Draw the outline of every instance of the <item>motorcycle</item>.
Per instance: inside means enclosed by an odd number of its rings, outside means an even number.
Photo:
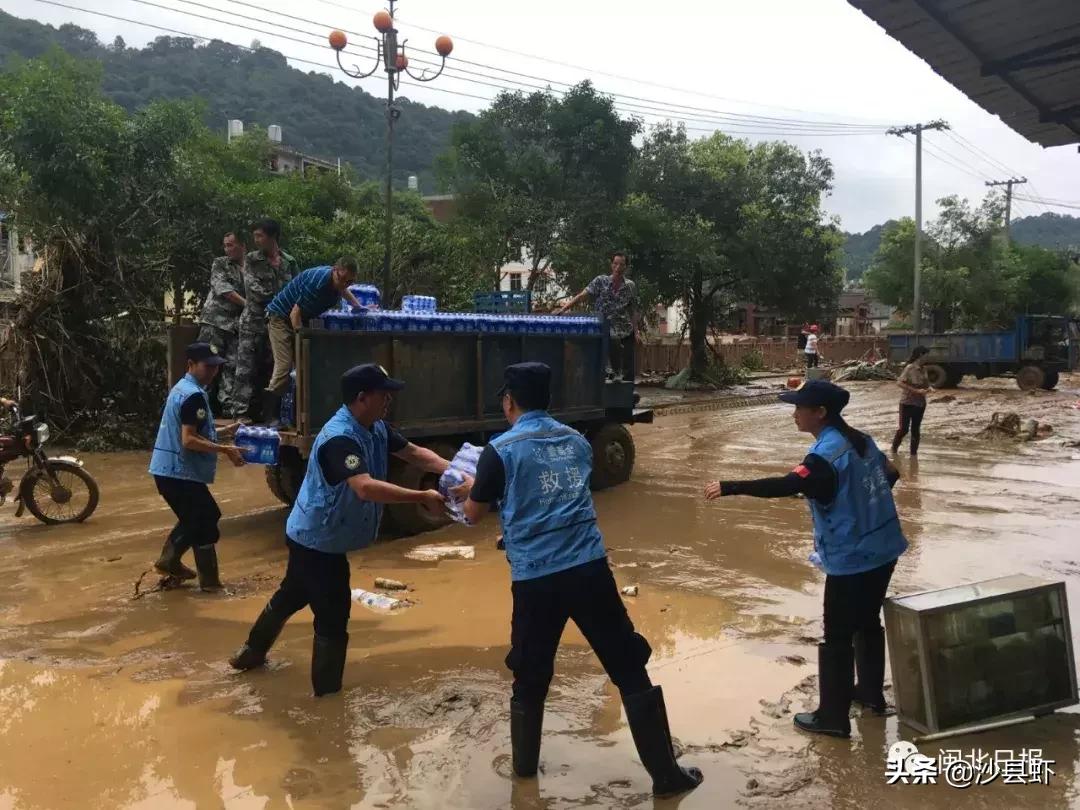
[[[95,511],[99,500],[99,488],[93,477],[83,469],[83,461],[71,456],[47,457],[44,447],[50,436],[48,424],[37,421],[35,416],[22,417],[16,405],[11,410],[14,435],[0,435],[0,507],[16,486],[5,473],[6,465],[20,458],[26,458],[28,467],[19,484],[16,496],[17,508],[14,516],[21,517],[25,507],[38,520],[48,525],[83,522]]]

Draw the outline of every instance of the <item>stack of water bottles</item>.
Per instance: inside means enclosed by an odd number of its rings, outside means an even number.
[[[373,285],[367,284],[354,284],[349,287],[350,291],[362,306],[372,308],[378,308],[381,303],[381,294],[378,288]],[[342,297],[340,304],[340,310],[346,312],[351,312],[351,305]]]
[[[277,464],[280,439],[278,432],[270,428],[241,426],[237,431],[235,438],[235,445],[241,448],[243,459],[248,463],[271,465]]]
[[[442,313],[438,312],[379,310],[359,313],[335,311],[322,314],[324,325],[330,330],[425,333],[482,333],[516,335],[588,336],[601,334],[601,321],[594,317],[569,316],[460,313]]]
[[[402,302],[402,311],[407,313],[434,314],[437,310],[437,298],[430,296],[408,295],[403,297]]]
[[[456,498],[451,491],[465,482],[465,475],[475,478],[476,472],[476,466],[483,447],[465,443],[458,451],[452,460],[450,466],[441,476],[438,485],[439,491],[447,500],[447,510],[452,519],[460,523],[467,523],[464,513],[464,499]]]

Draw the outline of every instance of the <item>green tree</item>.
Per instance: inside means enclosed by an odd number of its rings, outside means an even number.
[[[583,82],[559,98],[548,92],[502,94],[475,121],[456,125],[451,148],[439,164],[444,185],[459,196],[461,218],[480,226],[490,246],[486,251],[491,265],[491,286],[497,287],[497,271],[504,263],[526,256],[531,265],[530,290],[553,268],[563,279],[579,280],[587,263],[595,271],[596,252],[582,246],[600,246],[601,253],[609,249],[616,210],[626,191],[629,170],[635,154],[633,140],[640,124],[619,118],[612,99],[596,92],[589,82]]]

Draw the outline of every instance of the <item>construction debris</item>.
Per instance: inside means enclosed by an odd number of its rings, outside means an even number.
[[[989,438],[1010,438],[1022,441],[1032,441],[1046,436],[1053,432],[1052,425],[1041,423],[1034,419],[1022,419],[1018,414],[1011,412],[994,412],[991,421],[983,431],[982,436]]]
[[[874,363],[859,361],[848,362],[833,371],[832,377],[835,382],[856,381],[896,381],[896,374],[890,367],[887,360],[880,360]]]

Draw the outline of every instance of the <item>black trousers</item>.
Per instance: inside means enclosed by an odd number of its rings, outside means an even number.
[[[554,671],[554,660],[567,619],[573,619],[596,654],[608,675],[624,696],[651,688],[651,682],[645,668],[652,650],[646,640],[636,632],[623,604],[606,558],[535,579],[512,582],[513,607],[510,652],[506,658],[506,665],[514,674],[513,697],[526,702],[544,702]]]
[[[892,446],[894,450],[898,450],[903,440],[910,430],[911,437],[910,446],[912,455],[917,454],[921,439],[921,427],[926,407],[901,403],[899,411],[899,426],[893,440]]]
[[[804,353],[805,361],[807,368],[817,368],[819,364],[819,357],[817,353]]]
[[[278,589],[270,599],[271,608],[281,616],[289,616],[310,605],[314,616],[314,630],[316,635],[329,639],[346,639],[351,609],[350,569],[346,554],[325,553],[300,545],[287,538],[289,556],[285,575]]]
[[[207,485],[203,483],[161,476],[154,476],[158,491],[177,517],[178,521],[170,534],[169,539],[182,552],[188,548],[211,545],[217,542],[221,536],[218,525],[221,515],[220,510]]]
[[[883,566],[866,572],[849,575],[827,575],[824,596],[824,619],[825,645],[851,646],[855,633],[861,630],[877,630],[881,629],[880,614],[887,589],[896,565],[895,560]]]
[[[623,380],[632,382],[635,378],[635,336],[633,334],[621,339],[609,336],[609,364],[616,375],[621,374]]]

